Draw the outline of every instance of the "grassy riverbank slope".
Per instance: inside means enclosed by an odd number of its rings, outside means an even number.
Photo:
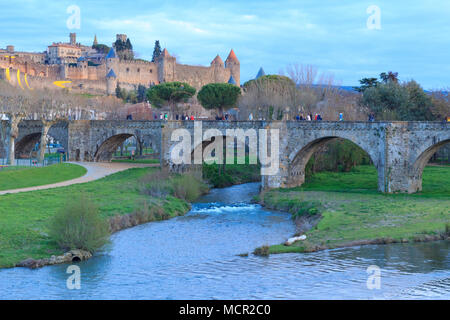
[[[298,216],[303,216],[302,220],[311,221],[313,217],[320,217],[319,222],[310,230],[306,232],[307,240],[297,242],[290,246],[282,244],[269,247],[269,253],[300,252],[306,252],[352,245],[371,243],[384,243],[418,241],[435,239],[445,234],[449,237],[450,217],[450,166],[430,166],[425,168],[423,175],[423,191],[416,194],[382,194],[377,191],[377,180],[376,171],[373,166],[361,166],[348,173],[323,172],[316,174],[302,186],[297,188],[273,190],[262,195],[261,200],[269,208],[286,211]]]
[[[60,164],[57,164],[44,167],[17,167],[13,166],[0,169],[0,191],[14,189],[30,187],[56,183],[77,178],[83,176],[87,172],[85,168],[78,165],[67,163]]]
[[[0,267],[11,267],[20,261],[30,257],[34,259],[46,258],[52,255],[59,255],[64,253],[48,235],[49,220],[56,212],[64,207],[68,199],[77,194],[83,193],[92,200],[94,204],[98,206],[103,217],[109,218],[131,214],[141,211],[146,205],[148,209],[157,208],[156,220],[165,219],[186,213],[189,209],[189,203],[171,195],[157,196],[150,195],[143,190],[146,182],[144,177],[160,168],[134,168],[108,176],[102,179],[82,184],[78,184],[65,187],[14,194],[0,195]]]
[[[246,164],[226,164],[224,171],[222,165],[212,164],[203,164],[203,178],[211,184],[215,188],[222,188],[245,183],[253,182],[257,182],[261,181],[260,168],[260,164],[249,164],[247,156],[246,160]]]

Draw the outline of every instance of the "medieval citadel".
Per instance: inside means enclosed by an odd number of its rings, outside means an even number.
[[[186,65],[177,63],[176,58],[170,55],[167,49],[164,49],[154,62],[138,59],[134,59],[129,38],[123,34],[117,34],[116,40],[107,52],[100,50],[96,36],[92,46],[86,46],[76,42],[76,33],[70,33],[70,42],[66,43],[61,42],[50,44],[45,52],[39,53],[15,51],[14,46],[9,45],[4,49],[0,49],[0,78],[20,87],[25,90],[44,87],[55,88],[55,81],[59,81],[62,86],[78,91],[94,94],[103,94],[114,95],[117,85],[127,90],[136,90],[139,85],[147,87],[164,82],[177,81],[186,82],[198,89],[207,83],[227,82],[240,86],[240,63],[232,49],[224,63],[218,54],[208,66],[198,66]]]

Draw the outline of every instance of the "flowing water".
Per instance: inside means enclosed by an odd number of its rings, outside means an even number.
[[[111,243],[89,260],[77,264],[81,272],[81,290],[68,290],[66,283],[70,274],[66,273],[68,265],[50,266],[35,270],[16,268],[0,270],[0,299],[450,299],[450,242],[443,242],[352,247],[306,254],[284,254],[261,257],[253,256],[241,257],[237,254],[251,252],[256,246],[280,243],[296,231],[289,214],[265,210],[258,205],[250,203],[251,197],[258,192],[259,184],[246,184],[223,189],[216,189],[193,205],[192,210],[184,216],[165,221],[149,223],[113,234]],[[380,288],[369,290],[366,283],[368,279],[367,267],[375,265],[380,268]]]

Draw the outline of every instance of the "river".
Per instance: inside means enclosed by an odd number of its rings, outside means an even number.
[[[337,249],[306,254],[284,254],[261,257],[253,256],[241,257],[237,254],[251,252],[255,247],[265,244],[278,244],[293,234],[295,229],[289,214],[265,210],[258,205],[250,203],[251,197],[258,192],[259,184],[253,183],[222,189],[215,189],[199,200],[185,216],[159,222],[153,222],[116,233],[111,237],[111,243],[106,246],[91,259],[77,264],[81,272],[81,290],[69,290],[66,285],[68,265],[50,266],[35,270],[16,268],[0,270],[0,299],[450,299],[450,242],[408,244],[376,245]],[[369,290],[366,284],[368,277],[367,269],[371,264],[380,267],[380,288]]]

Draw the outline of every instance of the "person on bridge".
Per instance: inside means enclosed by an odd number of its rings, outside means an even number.
[[[343,121],[343,113],[339,113],[339,121]]]

